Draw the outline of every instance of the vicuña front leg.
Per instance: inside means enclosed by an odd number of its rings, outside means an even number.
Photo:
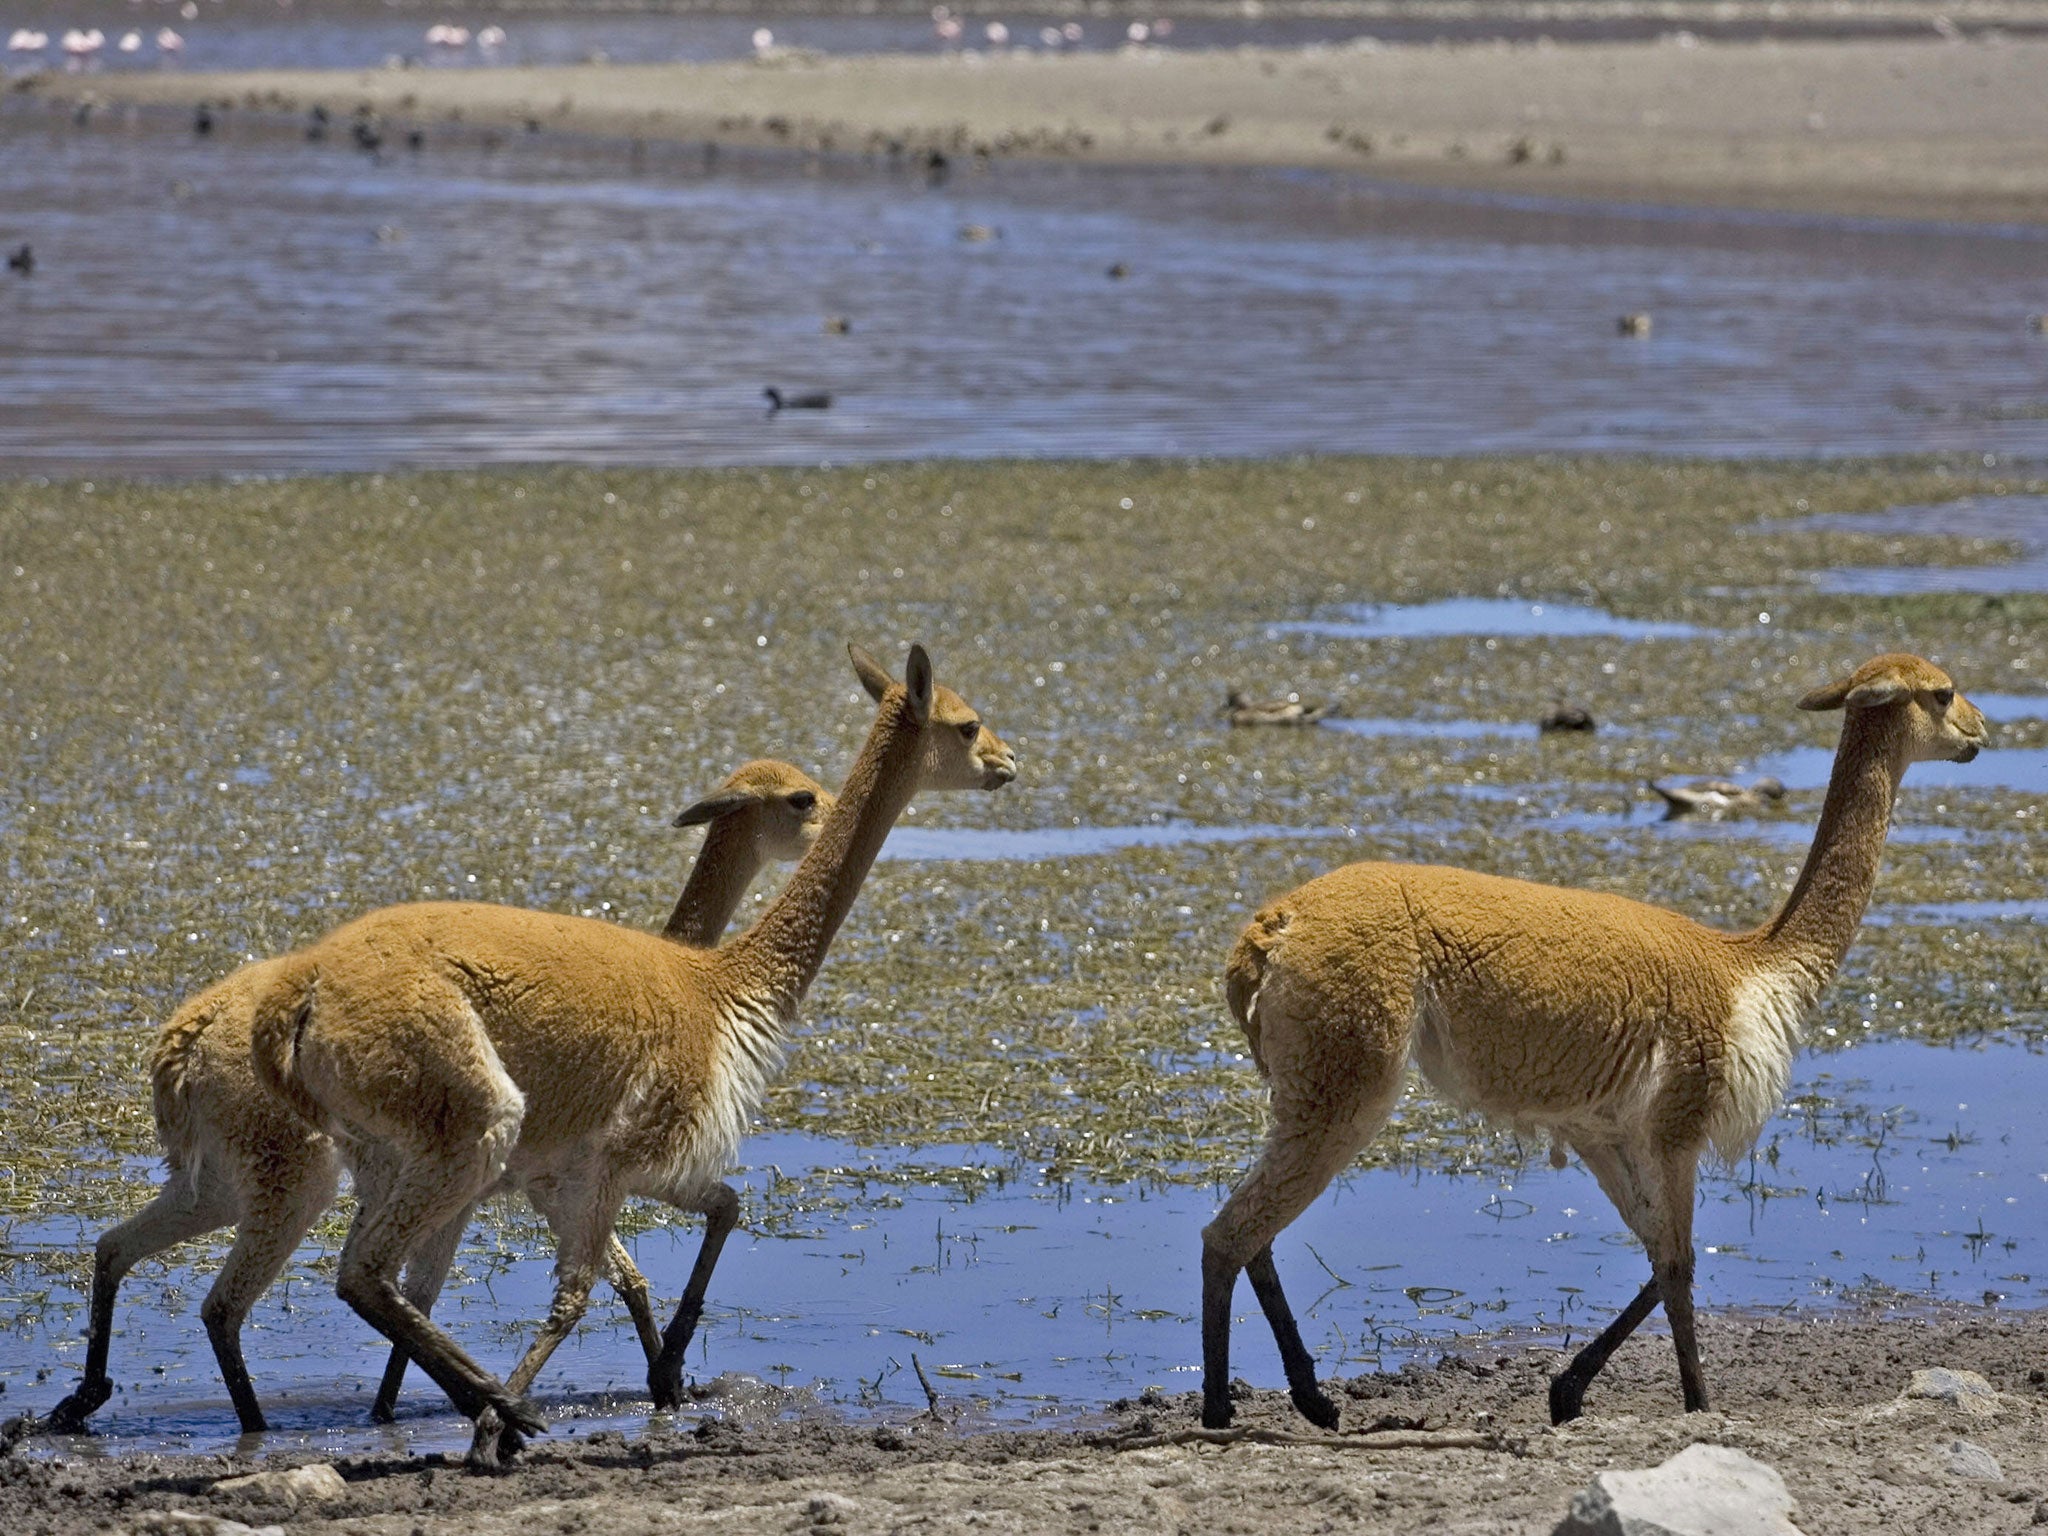
[[[1653,1311],[1661,1298],[1660,1283],[1653,1277],[1599,1336],[1583,1347],[1566,1368],[1551,1380],[1549,1391],[1549,1404],[1553,1425],[1563,1424],[1578,1418],[1582,1414],[1584,1393],[1615,1351]]]
[[[657,1409],[672,1409],[682,1405],[682,1369],[686,1353],[702,1315],[708,1285],[726,1239],[736,1224],[740,1206],[736,1192],[723,1182],[714,1182],[682,1208],[699,1208],[707,1219],[704,1236],[682,1299],[663,1337],[661,1349],[649,1372],[649,1389]]]

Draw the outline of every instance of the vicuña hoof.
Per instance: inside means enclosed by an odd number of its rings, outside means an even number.
[[[84,1381],[41,1421],[41,1430],[48,1433],[74,1434],[87,1432],[87,1418],[109,1400],[112,1394],[112,1383],[105,1379]]]
[[[1549,1390],[1549,1403],[1551,1419],[1554,1426],[1572,1421],[1581,1416],[1583,1388],[1564,1374],[1551,1379]]]
[[[659,1411],[673,1410],[681,1407],[684,1400],[681,1367],[667,1368],[658,1362],[649,1372],[648,1385],[655,1409]]]
[[[1339,1410],[1320,1390],[1292,1395],[1292,1400],[1298,1411],[1313,1424],[1327,1432],[1336,1432],[1340,1421]]]
[[[1219,1402],[1205,1401],[1201,1418],[1202,1428],[1210,1430],[1220,1430],[1229,1428],[1234,1418],[1234,1405],[1226,1398]]]
[[[497,1408],[486,1408],[477,1418],[471,1446],[465,1458],[466,1463],[472,1470],[486,1472],[504,1469],[525,1445],[525,1437],[518,1429],[505,1424]]]

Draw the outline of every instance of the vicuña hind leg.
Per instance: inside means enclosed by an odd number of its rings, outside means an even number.
[[[202,1306],[201,1315],[243,1432],[262,1431],[267,1426],[247,1370],[241,1345],[242,1328],[252,1306],[278,1277],[303,1237],[336,1196],[337,1176],[331,1153],[323,1146],[305,1142],[290,1169],[266,1168],[262,1177],[245,1177],[242,1184],[246,1197],[232,1248]]]
[[[415,1250],[405,1265],[403,1291],[406,1299],[424,1315],[430,1314],[449,1273],[462,1237],[478,1206],[473,1203],[444,1225]],[[388,1424],[395,1420],[396,1404],[410,1360],[403,1348],[394,1344],[369,1415],[373,1423]]]
[[[443,1286],[462,1236],[474,1214],[474,1206],[445,1226],[406,1265],[404,1290],[408,1300],[428,1315]],[[647,1361],[652,1364],[661,1349],[661,1334],[653,1313],[650,1286],[616,1236],[610,1241],[609,1270],[612,1283],[627,1307]],[[393,1423],[398,1398],[410,1360],[401,1348],[394,1346],[370,1413],[373,1423]],[[556,1224],[538,1199],[533,1201],[554,1228]]]
[[[87,1418],[109,1400],[114,1389],[107,1370],[114,1310],[120,1283],[136,1264],[177,1244],[235,1221],[237,1209],[232,1191],[218,1181],[179,1169],[141,1212],[105,1232],[96,1243],[87,1358],[83,1380],[44,1418],[42,1427],[52,1433],[79,1433],[85,1430]]]
[[[360,1206],[342,1255],[336,1294],[421,1366],[466,1416],[476,1419],[489,1407],[517,1430],[538,1434],[546,1428],[544,1419],[472,1360],[456,1341],[411,1303],[399,1288],[398,1275],[410,1251],[463,1211],[494,1183],[501,1169],[485,1144],[472,1144],[434,1158],[421,1155],[380,1173],[369,1190],[359,1181]]]
[[[1306,1209],[1383,1125],[1401,1085],[1401,1060],[1382,1057],[1352,1065],[1336,1082],[1325,1076],[1314,1099],[1292,1093],[1279,1065],[1275,1066],[1274,1130],[1255,1164],[1203,1233],[1203,1293],[1204,1427],[1225,1428],[1233,1415],[1229,1394],[1229,1339],[1235,1278],[1249,1266],[1252,1283],[1282,1356],[1294,1406],[1322,1429],[1335,1429],[1339,1412],[1317,1386],[1314,1365],[1283,1294],[1271,1252],[1272,1239]],[[1269,1053],[1277,1032],[1267,1031]]]

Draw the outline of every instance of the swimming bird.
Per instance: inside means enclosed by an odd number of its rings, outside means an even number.
[[[1226,702],[1220,712],[1226,714],[1232,727],[1269,726],[1292,727],[1314,725],[1326,714],[1327,704],[1302,702],[1298,694],[1290,693],[1283,699],[1256,701],[1248,699],[1240,690],[1233,689],[1228,692]]]
[[[1591,733],[1597,730],[1597,720],[1583,707],[1560,702],[1558,706],[1539,720],[1539,731],[1545,734],[1558,733]]]
[[[36,263],[31,246],[28,242],[24,242],[7,256],[7,267],[25,277],[32,275]]]
[[[771,386],[763,389],[763,394],[769,401],[769,415],[784,410],[828,410],[833,402],[833,396],[827,391],[812,391],[785,396],[781,389]]]
[[[1787,789],[1778,778],[1765,776],[1746,787],[1730,780],[1702,779],[1671,785],[1645,780],[1646,786],[1666,801],[1665,821],[1696,813],[1716,818],[1730,815],[1744,817],[1756,815],[1784,797]]]
[[[1617,321],[1617,330],[1620,335],[1639,338],[1645,338],[1651,335],[1653,326],[1652,316],[1645,312],[1623,314]]]
[[[215,119],[209,106],[202,102],[195,110],[192,128],[195,135],[203,137],[212,134],[215,124]]]

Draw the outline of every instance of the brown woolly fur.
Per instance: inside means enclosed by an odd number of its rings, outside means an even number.
[[[102,1235],[97,1245],[85,1378],[44,1421],[55,1432],[76,1432],[113,1391],[106,1369],[118,1284],[135,1264],[178,1243],[230,1223],[237,1229],[234,1245],[202,1308],[202,1316],[243,1431],[261,1431],[266,1424],[244,1363],[239,1335],[247,1311],[278,1274],[312,1223],[335,1198],[340,1162],[332,1141],[258,1084],[249,1046],[255,1005],[287,973],[282,959],[247,965],[185,1003],[161,1030],[152,1062],[153,1109],[170,1177],[148,1208]],[[677,825],[709,823],[705,840],[667,931],[686,944],[713,945],[764,863],[799,859],[816,837],[834,800],[803,772],[785,763],[758,760],[741,767],[710,796],[677,818]],[[407,1274],[407,1294],[425,1311],[438,1293],[469,1213],[465,1211],[417,1255]],[[647,1283],[616,1243],[609,1254],[611,1277],[632,1312],[651,1363],[661,1348]],[[389,1420],[406,1360],[396,1350],[372,1417]]]
[[[493,1465],[546,1423],[522,1394],[583,1314],[623,1200],[637,1193],[707,1215],[705,1241],[648,1381],[658,1407],[681,1401],[681,1367],[718,1254],[737,1216],[737,1196],[721,1179],[781,1058],[795,1011],[891,827],[919,788],[993,790],[1015,778],[1015,758],[960,697],[937,686],[925,651],[913,645],[901,684],[856,650],[855,667],[880,702],[874,725],[816,842],[776,901],[749,931],[714,951],[588,919],[467,903],[385,908],[345,926],[295,956],[257,1010],[251,1047],[260,1077],[335,1138],[356,1177],[360,1205],[341,1259],[338,1294],[410,1355],[477,1425],[471,1461]],[[525,1191],[554,1227],[559,1247],[555,1300],[532,1345],[504,1383],[488,1375],[399,1289],[401,1266],[501,1179]]]
[[[1638,901],[1437,866],[1356,863],[1309,882],[1256,913],[1226,962],[1226,998],[1272,1091],[1272,1128],[1262,1153],[1203,1235],[1204,1424],[1217,1429],[1229,1422],[1228,1337],[1235,1277],[1245,1269],[1279,1343],[1296,1407],[1326,1429],[1337,1423],[1281,1291],[1270,1244],[1386,1122],[1410,1058],[1438,1093],[1454,1103],[1553,1138],[1554,1158],[1573,1147],[1650,1254],[1652,1277],[1632,1304],[1553,1381],[1553,1421],[1577,1417],[1585,1388],[1618,1345],[1661,1300],[1670,1322],[1688,1411],[1706,1407],[1691,1300],[1693,1187],[1699,1159],[1710,1150],[1731,1162],[1747,1151],[1782,1097],[1803,1014],[1839,966],[1859,925],[1875,880],[1899,778],[1915,760],[1970,761],[1987,740],[1984,719],[1939,669],[1914,655],[1883,655],[1800,701],[1803,709],[1847,709],[1821,820],[1803,870],[1780,912],[1757,930],[1730,934]]]

